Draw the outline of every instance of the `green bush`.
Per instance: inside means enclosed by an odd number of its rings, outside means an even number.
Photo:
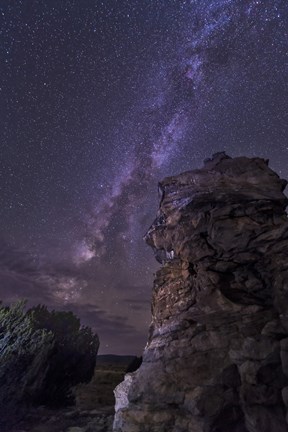
[[[45,404],[49,406],[64,406],[73,402],[72,387],[81,382],[88,382],[93,375],[99,343],[98,337],[87,327],[81,327],[79,319],[71,312],[64,312],[48,311],[47,307],[39,305],[25,312],[25,302],[19,302],[11,307],[7,307],[0,304],[0,431],[12,425],[12,420],[17,421],[32,404]]]
[[[48,363],[50,354],[54,349],[55,345],[55,341],[52,333],[43,329],[35,329],[31,317],[24,312],[24,303],[20,302],[10,308],[0,305],[0,414],[0,430],[4,429],[5,425],[12,419],[16,421],[25,411],[26,407],[31,404],[35,394],[41,391],[49,365]]]
[[[98,336],[92,333],[90,327],[80,327],[80,321],[72,312],[54,311],[49,312],[46,306],[40,305],[27,311],[33,321],[33,325],[36,330],[42,330],[52,332],[55,343],[52,355],[49,362],[49,368],[46,375],[43,390],[37,398],[40,403],[52,406],[59,406],[68,404],[74,402],[74,397],[71,391],[72,387],[81,382],[89,382],[93,375],[95,367],[97,353],[99,345]]]

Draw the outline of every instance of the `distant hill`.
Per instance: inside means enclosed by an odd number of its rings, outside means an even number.
[[[129,355],[118,355],[109,354],[105,355],[98,355],[97,358],[96,362],[96,366],[103,365],[107,365],[111,364],[112,365],[125,366],[131,364],[131,363],[136,357],[137,356]]]

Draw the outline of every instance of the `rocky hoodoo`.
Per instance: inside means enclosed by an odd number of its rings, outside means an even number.
[[[268,167],[268,162],[259,158],[231,158],[220,152],[205,162],[203,168],[164,179],[159,186],[161,201],[157,217],[144,238],[155,251],[156,258],[162,263],[162,268],[157,272],[153,290],[152,317],[149,340],[144,352],[142,365],[136,372],[126,375],[125,381],[116,388],[116,412],[114,422],[114,432],[288,432],[288,221],[285,209],[288,201],[283,191],[287,183]]]

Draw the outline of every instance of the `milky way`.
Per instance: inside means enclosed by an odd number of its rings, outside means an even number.
[[[7,302],[28,297],[29,304],[42,303],[58,309],[71,309],[100,334],[101,352],[140,353],[145,343],[150,317],[150,295],[157,264],[151,251],[141,240],[157,212],[157,184],[163,177],[201,166],[203,160],[215,152],[224,150],[232,156],[255,155],[270,159],[271,167],[288,179],[288,46],[288,1],[232,0],[151,1],[135,0],[79,1],[1,0],[0,4],[1,98],[0,216],[1,220],[0,297]]]

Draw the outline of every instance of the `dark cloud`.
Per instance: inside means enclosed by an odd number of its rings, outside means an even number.
[[[134,353],[139,355],[144,348],[147,337],[147,331],[141,329],[141,331],[128,323],[128,318],[121,315],[111,315],[92,304],[85,304],[78,306],[74,304],[65,304],[65,310],[72,310],[77,316],[81,315],[83,324],[92,328],[100,337],[100,349],[99,353],[120,352],[124,354]]]
[[[80,267],[58,263],[54,266],[39,264],[31,254],[12,247],[2,240],[0,258],[0,297],[4,303],[10,303],[22,299],[28,300],[27,308],[40,303],[48,305],[49,309],[64,310],[71,310],[81,319],[81,323],[90,327],[99,335],[101,344],[100,353],[118,352],[135,353],[134,345],[143,348],[147,331],[129,324],[128,316],[110,313],[93,303],[85,303],[89,290],[95,293],[95,285],[91,275],[93,287],[89,287],[89,274]],[[124,301],[126,307],[121,310],[121,300],[119,310],[129,315],[130,308],[137,310],[131,305],[142,301],[133,298],[132,301]],[[136,289],[128,285],[125,289],[126,293]],[[83,292],[79,291],[80,286],[84,287]],[[141,309],[145,311],[143,300]],[[119,285],[115,289],[120,290]],[[124,287],[120,288],[124,292]]]
[[[124,303],[124,304],[128,304],[131,309],[135,311],[147,311],[147,309],[150,309],[151,301],[147,300],[146,297],[146,293],[147,292],[143,291],[142,295],[133,296],[126,298],[124,298],[120,301]],[[132,291],[129,293],[131,294],[134,292]]]
[[[5,240],[1,239],[0,242],[0,296],[3,301],[14,301],[19,298],[26,299],[33,299],[35,301],[48,301],[50,298],[45,286],[41,281],[41,272],[37,260],[30,254],[25,251],[10,246]]]

